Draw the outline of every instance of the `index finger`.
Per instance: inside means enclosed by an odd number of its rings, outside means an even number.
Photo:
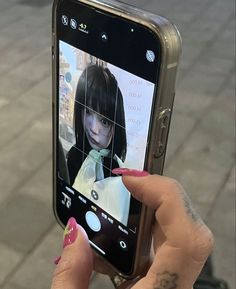
[[[155,210],[155,216],[162,230],[166,237],[168,244],[174,247],[181,248],[189,241],[199,239],[199,235],[202,230],[205,231],[207,228],[201,219],[194,210],[189,199],[182,186],[176,181],[170,178],[157,175],[150,175],[141,177],[127,176],[123,176],[123,182],[127,188],[136,199]],[[206,255],[196,252],[196,258],[201,260],[201,255]],[[188,249],[186,245],[186,250]]]

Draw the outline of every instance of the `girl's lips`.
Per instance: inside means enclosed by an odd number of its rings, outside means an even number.
[[[88,134],[87,136],[90,142],[96,145],[97,146],[99,146],[99,143]]]

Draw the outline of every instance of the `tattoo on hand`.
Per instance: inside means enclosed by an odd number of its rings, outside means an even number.
[[[191,202],[188,196],[184,193],[183,194],[183,199],[186,210],[186,213],[191,217],[194,222],[200,221],[201,220],[199,216],[195,211],[191,204]]]
[[[173,289],[177,288],[177,283],[178,275],[175,273],[172,274],[167,271],[162,272],[164,273],[158,273],[157,275],[157,279],[154,285],[154,289]]]

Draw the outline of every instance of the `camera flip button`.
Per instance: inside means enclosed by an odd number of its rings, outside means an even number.
[[[123,239],[119,239],[118,242],[120,247],[123,251],[127,251],[128,250],[128,246],[125,240]]]

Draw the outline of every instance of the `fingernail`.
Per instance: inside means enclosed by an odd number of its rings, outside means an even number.
[[[77,223],[75,219],[76,218],[71,217],[68,221],[67,225],[64,231],[64,235],[63,248],[64,248],[69,245],[73,243],[76,239],[77,235]]]
[[[57,257],[54,259],[54,264],[57,265],[61,259],[61,256]]]
[[[149,173],[145,171],[135,170],[136,169],[120,168],[116,168],[112,170],[112,173],[117,174],[130,176],[134,176],[138,177],[147,176],[149,175]]]

